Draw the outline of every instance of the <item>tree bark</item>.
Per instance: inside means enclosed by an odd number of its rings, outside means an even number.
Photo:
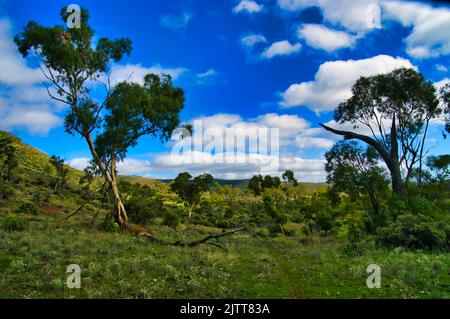
[[[128,229],[128,219],[124,205],[120,196],[114,174],[110,174],[110,172],[105,164],[103,163],[95,150],[90,134],[86,134],[85,137],[92,155],[99,168],[103,173],[107,181],[113,196],[114,202],[114,216],[115,220],[124,232]],[[115,161],[113,165],[115,166]]]
[[[393,192],[400,196],[404,195],[403,181],[402,181],[398,152],[398,145],[396,129],[395,124],[395,117],[393,120],[393,124],[391,127],[391,151],[389,152],[384,145],[372,138],[364,135],[349,131],[339,130],[329,127],[323,124],[320,124],[324,129],[335,134],[339,135],[344,136],[345,140],[357,139],[366,143],[371,146],[375,148],[387,166],[389,170],[391,177],[391,184]]]
[[[111,187],[113,191],[113,194],[118,194],[116,195],[118,196],[114,195],[114,198],[115,202],[114,209],[114,214],[116,221],[117,222],[118,222],[120,226],[125,228],[125,230],[128,226],[128,219],[126,211],[121,197],[118,188],[117,184],[116,165],[116,160],[114,156],[113,156],[111,160],[111,167],[112,185]]]

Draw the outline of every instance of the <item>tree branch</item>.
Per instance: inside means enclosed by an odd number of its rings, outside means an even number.
[[[243,227],[241,228],[235,229],[230,231],[224,232],[220,234],[215,235],[211,235],[211,234],[199,240],[190,242],[183,242],[179,241],[173,242],[168,242],[158,238],[148,233],[144,232],[139,234],[138,237],[145,237],[158,244],[166,246],[173,246],[190,247],[194,247],[201,244],[212,244],[212,243],[207,242],[212,239],[216,239],[227,236],[235,234],[235,233],[243,231],[247,229],[247,227]],[[215,246],[218,246],[218,244],[213,244]]]
[[[362,141],[368,144],[373,147],[378,151],[385,161],[391,161],[390,155],[384,146],[379,142],[368,136],[349,131],[342,130],[338,130],[327,126],[321,123],[318,124],[323,127],[326,130],[335,134],[343,136],[346,140],[353,139],[357,139]]]

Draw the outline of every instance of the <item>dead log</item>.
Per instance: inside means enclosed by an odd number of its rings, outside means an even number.
[[[177,242],[170,242],[160,239],[153,235],[145,232],[138,234],[138,237],[145,237],[158,244],[166,246],[174,246],[189,247],[193,247],[197,246],[201,244],[210,244],[222,248],[218,243],[212,243],[208,242],[209,240],[216,239],[235,234],[235,233],[243,231],[247,229],[247,227],[240,228],[214,235],[211,234],[201,239],[195,241],[189,242],[175,241]]]
[[[64,220],[67,220],[72,217],[79,213],[88,203],[85,203],[83,204],[74,212],[64,218]]]

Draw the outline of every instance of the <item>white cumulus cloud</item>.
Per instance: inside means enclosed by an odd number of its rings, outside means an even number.
[[[399,21],[405,26],[412,27],[412,30],[405,40],[407,47],[406,49],[408,54],[416,58],[428,58],[441,56],[450,54],[450,19],[450,10],[446,8],[434,8],[426,4],[413,2],[387,1],[383,3],[383,7],[388,17]]]
[[[252,49],[256,44],[261,43],[265,43],[268,41],[267,40],[263,35],[257,34],[249,34],[245,36],[243,36],[240,40],[241,43],[244,47]]]
[[[262,58],[266,59],[270,59],[276,56],[285,56],[290,55],[296,53],[300,51],[302,46],[299,43],[293,44],[286,40],[283,41],[275,42],[265,49],[261,55]]]
[[[450,34],[448,31],[450,28],[450,9],[443,7],[435,7],[427,3],[415,1],[375,0],[342,0],[338,1],[334,0],[278,0],[278,4],[281,9],[294,12],[313,6],[317,6],[321,9],[325,23],[344,28],[348,31],[357,33],[359,39],[374,29],[372,24],[374,11],[379,11],[380,17],[381,28],[386,28],[386,21],[396,21],[407,27],[411,28],[409,35],[405,38],[406,51],[411,57],[423,59],[441,56],[446,56],[450,54]]]
[[[56,113],[60,111],[62,107],[55,105],[48,95],[45,89],[42,85],[44,78],[39,68],[33,68],[28,66],[18,51],[14,42],[10,22],[6,19],[0,19],[0,125],[0,129],[7,130],[21,129],[26,130],[32,134],[45,135],[53,128],[62,125],[62,120]]]
[[[151,168],[150,161],[146,160],[140,160],[132,158],[127,158],[123,161],[117,163],[117,169],[119,173],[124,175],[131,174],[136,174],[148,172]],[[79,170],[84,170],[89,164],[91,159],[86,157],[81,157],[75,158],[67,161],[67,164],[72,167]]]
[[[279,104],[284,107],[288,107],[305,106],[318,113],[326,111],[331,111],[337,107],[339,103],[351,97],[351,88],[356,81],[362,76],[369,76],[377,74],[387,73],[397,68],[404,67],[414,67],[409,60],[399,57],[393,57],[386,55],[379,55],[371,58],[358,60],[341,60],[326,62],[320,65],[319,69],[315,75],[313,81],[292,84],[287,90],[282,93],[282,100]]]
[[[300,27],[298,31],[299,37],[305,40],[308,45],[312,47],[317,49],[321,49],[326,51],[331,52],[342,48],[351,47],[356,39],[356,37],[352,36],[347,33],[342,31],[334,30],[328,28],[322,25],[316,24],[305,24]]]
[[[233,13],[237,14],[240,13],[245,12],[249,14],[256,13],[257,13],[263,10],[263,5],[261,5],[254,1],[248,0],[241,0],[233,9]]]
[[[138,83],[142,84],[145,76],[150,73],[158,74],[159,75],[164,74],[168,74],[175,80],[179,78],[182,74],[188,71],[188,69],[181,67],[169,68],[163,67],[159,64],[149,67],[145,67],[140,64],[128,64],[124,65],[116,64],[112,66],[111,73],[111,84],[115,84],[119,82],[125,81],[129,81]]]

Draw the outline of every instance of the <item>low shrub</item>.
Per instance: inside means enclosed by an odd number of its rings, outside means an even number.
[[[27,225],[27,221],[23,218],[21,216],[11,215],[10,215],[5,217],[0,225],[0,229],[7,231],[21,231],[25,229]]]
[[[392,247],[403,247],[407,249],[425,249],[448,250],[450,245],[450,225],[447,219],[436,220],[429,216],[421,214],[414,215],[410,213],[406,213],[397,217],[396,221],[388,226],[380,229],[377,240],[380,244]]]
[[[36,204],[36,205],[49,204],[51,200],[51,195],[49,192],[45,191],[39,191],[35,193],[34,193],[32,198],[32,202]]]
[[[118,223],[111,219],[107,219],[105,220],[99,224],[99,229],[102,231],[112,233],[118,232],[120,231],[120,227]]]
[[[35,215],[38,213],[39,209],[39,208],[35,203],[31,202],[28,202],[21,204],[17,210],[17,213],[21,213],[31,215]]]
[[[256,236],[266,238],[264,237],[269,237],[270,234],[269,229],[265,228],[260,228],[256,229],[254,233]]]
[[[147,199],[142,197],[135,197],[125,202],[125,208],[128,214],[130,221],[137,224],[147,224],[151,222],[154,218],[159,216],[163,209],[161,200],[155,198],[151,198]]]
[[[11,199],[14,195],[14,188],[10,185],[4,183],[0,181],[0,200],[7,200]]]
[[[5,253],[0,251],[0,272],[2,272],[8,268],[12,261],[12,257]]]
[[[169,211],[167,211],[164,215],[164,217],[162,223],[162,224],[172,228],[175,229],[176,229],[177,226],[179,226],[180,222],[179,216],[173,212]]]

